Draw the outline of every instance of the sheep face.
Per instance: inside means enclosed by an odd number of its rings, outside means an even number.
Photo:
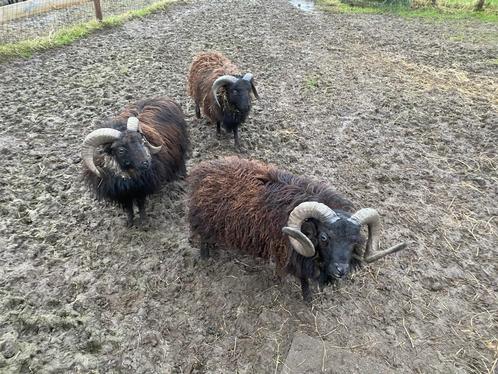
[[[227,97],[227,101],[231,106],[236,108],[239,112],[244,113],[248,113],[250,109],[251,103],[251,91],[252,87],[250,82],[239,78],[236,82],[226,87]]]
[[[147,146],[147,143],[144,137],[140,132],[134,131],[125,131],[121,137],[110,144],[110,151],[116,161],[123,170],[128,171],[143,171],[148,170],[151,166],[151,154]]]
[[[354,248],[362,244],[363,239],[360,233],[361,226],[345,218],[341,218],[333,222],[324,222],[314,219],[310,219],[304,222],[301,229],[304,234],[309,238],[315,247],[317,255],[317,262],[320,273],[319,278],[325,284],[331,280],[344,278],[349,272],[353,254]]]

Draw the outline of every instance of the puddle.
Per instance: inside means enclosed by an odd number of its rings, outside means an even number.
[[[308,12],[314,10],[315,5],[315,1],[313,0],[289,0],[290,3],[294,6],[303,11]]]

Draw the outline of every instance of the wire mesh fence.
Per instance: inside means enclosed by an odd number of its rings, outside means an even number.
[[[103,17],[116,16],[131,11],[141,9],[146,6],[157,2],[157,0],[36,0],[0,0],[0,44],[12,43],[44,36],[49,36],[61,29],[92,20],[97,18],[96,8],[100,6]]]

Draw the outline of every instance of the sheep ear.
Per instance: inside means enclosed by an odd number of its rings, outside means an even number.
[[[253,81],[251,81],[251,85],[252,91],[256,99],[259,99],[259,97],[258,93],[256,89]]]
[[[255,86],[254,83],[253,75],[250,73],[246,73],[243,77],[242,79],[250,82],[252,91],[256,99],[259,99],[259,95],[258,94]]]

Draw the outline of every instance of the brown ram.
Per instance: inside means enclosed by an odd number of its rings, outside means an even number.
[[[237,66],[219,52],[204,52],[199,54],[193,59],[188,76],[188,95],[194,99],[197,119],[201,117],[201,107],[204,114],[211,122],[217,126],[217,133],[220,134],[221,123],[227,132],[233,132],[236,147],[241,148],[238,134],[239,126],[246,120],[251,108],[251,91],[257,99],[258,95],[254,83],[253,75],[249,73],[241,74]]]
[[[379,216],[376,210],[367,207],[354,212],[352,204],[332,190],[327,184],[296,176],[265,163],[232,157],[204,162],[193,169],[189,177],[190,193],[188,201],[189,211],[188,215],[192,238],[201,240],[201,254],[203,258],[209,256],[209,248],[218,245],[227,249],[235,249],[260,257],[274,260],[278,270],[292,274],[301,280],[303,298],[308,301],[311,297],[308,279],[316,280],[321,284],[347,276],[353,262],[371,262],[406,247],[401,244],[384,251],[378,251],[379,229]],[[364,241],[360,232],[362,225],[368,225],[369,233],[366,249],[361,249]]]

